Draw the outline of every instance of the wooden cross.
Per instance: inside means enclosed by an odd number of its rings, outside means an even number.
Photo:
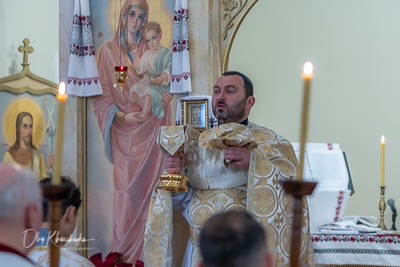
[[[22,45],[18,47],[19,52],[23,52],[23,66],[28,66],[28,53],[33,53],[34,50],[33,47],[29,47],[29,43],[30,43],[29,39],[25,38],[23,41],[24,45],[23,47]]]

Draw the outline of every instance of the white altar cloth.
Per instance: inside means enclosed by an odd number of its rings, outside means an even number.
[[[315,264],[334,265],[344,265],[389,266],[400,266],[400,234],[396,235],[342,235],[320,234],[315,234],[311,236],[315,259]]]

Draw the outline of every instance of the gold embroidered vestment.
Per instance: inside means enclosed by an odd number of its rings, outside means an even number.
[[[186,209],[188,222],[190,226],[191,255],[186,255],[190,261],[189,266],[198,266],[200,258],[198,243],[200,230],[204,222],[211,216],[216,213],[228,210],[248,210],[262,224],[267,235],[268,249],[274,253],[276,267],[289,266],[292,207],[292,198],[284,193],[279,181],[283,179],[293,179],[296,175],[297,160],[290,142],[271,130],[251,123],[247,126],[234,123],[229,123],[203,132],[199,137],[198,146],[190,148],[185,155],[185,174],[189,179],[189,183],[195,190]],[[156,189],[150,205],[148,221],[146,227],[144,257],[146,266],[154,267],[163,266],[171,266],[172,251],[170,247],[172,223],[172,193]],[[228,146],[247,146],[251,152],[251,157],[249,169],[244,171],[236,167],[231,166],[223,160],[223,150]],[[309,217],[307,204],[305,199],[300,258],[301,266],[314,266],[314,262],[309,231]]]

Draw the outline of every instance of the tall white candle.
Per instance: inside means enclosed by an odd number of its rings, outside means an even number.
[[[309,104],[310,90],[311,81],[314,76],[313,70],[313,66],[311,62],[308,61],[304,64],[303,69],[302,77],[304,80],[304,90],[303,101],[302,118],[300,138],[300,158],[298,172],[297,177],[301,180],[303,177],[304,160],[305,152],[305,148],[307,131],[308,117]]]
[[[66,93],[66,86],[65,82],[60,82],[58,89],[58,93],[56,97],[58,101],[57,127],[56,134],[56,148],[54,174],[52,181],[53,184],[57,185],[61,185],[61,170],[62,158],[63,142],[64,128],[65,106],[68,95]]]
[[[384,187],[385,185],[385,138],[382,134],[381,141],[381,173],[381,186]]]

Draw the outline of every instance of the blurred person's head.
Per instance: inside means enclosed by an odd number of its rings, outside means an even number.
[[[69,187],[70,191],[68,197],[61,201],[61,213],[62,217],[60,221],[60,237],[68,238],[73,232],[76,226],[77,213],[82,201],[80,189],[76,185],[72,179],[68,177],[62,176],[61,179],[61,185]],[[47,199],[43,199],[43,222],[49,222],[49,203]],[[47,177],[39,182],[40,185],[45,186],[51,184],[51,177]]]
[[[42,193],[32,172],[17,165],[5,163],[0,163],[0,243],[4,244],[16,250],[24,255],[28,253],[33,246],[36,236],[37,231],[40,229],[42,216]]]
[[[200,250],[203,261],[200,266],[209,267],[241,267],[245,266],[258,267],[271,267],[273,261],[272,254],[268,253],[264,231],[260,224],[248,213],[244,211],[230,211],[219,213],[211,217],[204,225],[200,233]]]

